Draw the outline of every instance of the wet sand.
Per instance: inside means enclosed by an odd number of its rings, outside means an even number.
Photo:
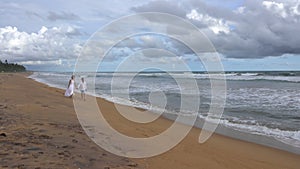
[[[114,155],[102,149],[89,139],[81,127],[77,119],[74,109],[72,99],[63,97],[64,91],[41,84],[25,77],[29,74],[22,74],[2,73],[0,79],[0,168],[82,168],[94,169],[111,168],[122,168],[179,169],[221,169],[225,168],[232,169],[250,168],[279,169],[288,169],[299,168],[300,164],[300,155],[294,154],[280,150],[215,134],[205,144],[199,144],[198,139],[201,129],[193,128],[186,138],[176,147],[165,153],[155,157],[140,159],[130,159]],[[141,137],[149,137],[157,134],[168,128],[173,122],[164,118],[160,118],[152,123],[142,125],[130,122],[119,114],[112,103],[97,97],[97,101],[104,116],[111,125],[120,132],[130,136]]]

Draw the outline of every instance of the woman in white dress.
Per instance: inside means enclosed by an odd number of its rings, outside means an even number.
[[[67,87],[66,91],[64,95],[67,97],[72,97],[74,93],[75,81],[75,77],[76,76],[72,75],[70,81],[69,79],[68,89]]]

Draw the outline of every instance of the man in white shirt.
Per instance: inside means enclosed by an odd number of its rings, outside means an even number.
[[[87,85],[83,77],[81,79],[80,85],[79,83],[78,87],[81,92],[81,98],[84,99],[85,102],[86,98],[85,93],[87,90]]]

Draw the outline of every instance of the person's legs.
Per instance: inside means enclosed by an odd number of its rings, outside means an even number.
[[[85,101],[85,91],[83,90],[81,90],[81,99],[84,99]]]

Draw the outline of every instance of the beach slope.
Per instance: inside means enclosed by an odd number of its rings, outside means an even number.
[[[73,103],[72,99],[63,96],[64,91],[44,85],[27,78],[28,74],[0,73],[0,167],[2,169],[12,169],[16,168],[29,169],[94,169],[121,169],[140,168],[132,160],[114,155],[103,150],[88,138],[82,129],[78,121],[73,107]]]
[[[0,168],[87,168],[91,169],[114,168],[138,168],[161,169],[227,169],[253,169],[259,168],[270,169],[298,169],[300,165],[300,155],[294,154],[287,152],[215,134],[204,144],[198,144],[198,137],[201,130],[194,127],[186,138],[177,146],[164,154],[150,158],[140,159],[130,159],[114,155],[107,152],[100,148],[88,138],[82,129],[76,117],[72,99],[63,97],[64,91],[44,85],[27,78],[27,74],[2,73],[0,79]],[[113,104],[103,99],[98,98],[98,103],[102,112],[109,123],[116,129],[121,132],[130,136],[141,137],[147,137],[155,135],[167,129],[173,122],[164,118],[160,118],[152,123],[142,125],[128,121],[118,113]]]

